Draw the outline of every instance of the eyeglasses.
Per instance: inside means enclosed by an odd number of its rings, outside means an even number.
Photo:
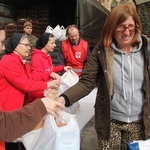
[[[26,43],[18,43],[27,47],[30,47],[30,44]]]
[[[129,32],[134,32],[135,30],[135,26],[134,25],[130,25],[126,27],[125,25],[119,25],[116,29],[117,32],[124,33],[128,28]]]
[[[74,39],[72,38],[77,38],[79,36],[79,32],[78,34],[72,36],[68,35],[69,38]]]

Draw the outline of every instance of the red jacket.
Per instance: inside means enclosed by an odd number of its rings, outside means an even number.
[[[52,62],[52,59],[50,55],[43,52],[43,51],[36,49],[34,49],[31,55],[31,66],[32,78],[33,76],[34,80],[39,81],[49,81],[53,79],[50,76],[51,72],[60,72],[64,70],[64,66],[60,65],[58,66],[54,66]],[[34,99],[43,97],[44,94],[43,91],[39,91],[41,92],[34,92],[30,93],[29,97],[30,101],[33,101]]]
[[[60,72],[64,70],[64,66],[60,65],[58,66],[54,66],[52,62],[52,59],[50,55],[43,52],[43,51],[36,49],[34,49],[31,55],[31,70],[33,78],[38,81],[47,81],[51,80],[50,74],[52,73],[50,72],[56,72],[56,73]]]
[[[31,78],[30,69],[28,63],[23,63],[19,56],[13,53],[7,55],[4,55],[2,58],[0,62],[0,110],[5,111],[11,111],[22,107],[24,102],[26,92],[40,91],[44,91],[47,87],[47,84],[44,82],[36,82]]]
[[[74,46],[70,44],[69,40],[67,39],[68,40],[64,40],[62,43],[62,50],[64,57],[66,66],[72,66],[73,69],[81,69],[81,71],[84,67],[85,63],[87,59],[87,55],[88,51],[87,53],[88,46],[88,42],[87,42],[82,39],[81,38],[78,46]],[[75,72],[77,73],[76,70]]]
[[[5,150],[5,146],[4,142],[0,141],[0,150]]]

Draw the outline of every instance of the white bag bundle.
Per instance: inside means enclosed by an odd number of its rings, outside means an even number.
[[[60,39],[60,38],[62,35],[62,33],[60,25],[58,24],[53,30],[52,34],[54,35],[56,40]]]
[[[47,29],[46,27],[45,33],[52,33],[53,32],[53,28],[49,25],[48,27],[47,25]]]
[[[61,34],[60,41],[66,40],[67,39],[66,34],[66,28],[65,30],[64,26],[59,27],[61,28],[62,36]]]
[[[79,80],[79,76],[72,70],[70,70],[66,72],[61,76],[61,81],[59,89],[59,94],[60,94],[62,93],[70,87],[77,83]],[[69,113],[74,114],[79,110],[80,106],[79,102],[75,102],[74,104],[69,107],[67,107],[63,110]]]
[[[66,30],[63,25],[61,27],[59,24],[54,27],[56,28],[52,28],[49,24],[49,27],[48,25],[45,31],[45,33],[52,33],[55,37],[56,40],[58,40],[62,41],[66,39],[67,39],[66,34]]]
[[[32,130],[34,131],[29,132],[21,137],[23,143],[26,149],[27,150],[79,150],[80,148],[80,131],[77,122],[74,118],[73,116],[68,113],[65,114],[69,116],[69,121],[66,126],[58,127],[53,116],[49,115],[46,116],[45,121],[43,127],[37,130]]]

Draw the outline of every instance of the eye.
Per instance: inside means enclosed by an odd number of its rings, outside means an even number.
[[[18,43],[27,47],[30,47],[30,44],[26,43]]]
[[[116,29],[116,31],[121,33],[126,32],[124,31],[128,29],[129,31],[130,32],[134,32],[135,28],[135,27],[136,26],[131,24],[127,26],[123,25],[119,25]]]

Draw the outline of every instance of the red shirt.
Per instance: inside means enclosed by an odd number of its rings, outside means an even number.
[[[87,42],[82,39],[80,39],[80,41],[78,45],[76,46],[71,45],[68,39],[66,41],[65,39],[62,43],[62,50],[64,57],[66,66],[72,66],[73,69],[77,69],[82,70],[78,72],[81,72],[84,67],[86,59],[87,59],[87,52],[88,46],[88,42]],[[78,74],[81,74],[77,72],[79,71],[74,71]]]

